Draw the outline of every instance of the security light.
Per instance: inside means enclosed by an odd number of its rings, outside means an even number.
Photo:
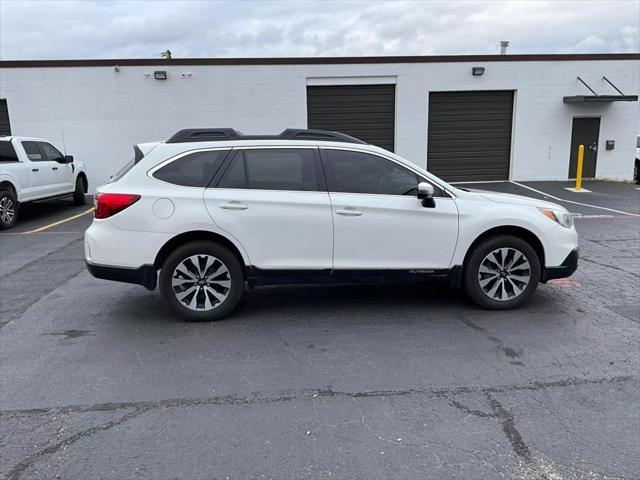
[[[154,71],[154,78],[157,80],[166,80],[167,78],[167,72],[165,71]]]
[[[477,66],[479,67],[472,67],[472,75],[476,76],[480,76],[484,74],[485,72],[485,67],[481,67]]]

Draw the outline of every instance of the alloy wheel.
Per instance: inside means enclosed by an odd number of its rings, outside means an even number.
[[[9,196],[5,196],[0,199],[0,220],[7,225],[12,223],[15,216],[15,206],[13,200]]]
[[[172,290],[177,300],[185,307],[194,311],[210,311],[222,304],[229,295],[231,287],[231,280],[228,268],[221,260],[213,256],[205,254],[199,254],[188,257],[178,264],[172,274]]]
[[[531,268],[527,257],[521,252],[515,248],[507,247],[493,250],[481,261],[478,273],[478,282],[484,294],[493,300],[502,301],[512,300],[522,294],[525,290],[531,279]]]

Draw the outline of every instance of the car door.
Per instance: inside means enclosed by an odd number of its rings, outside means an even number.
[[[215,186],[205,190],[204,199],[208,211],[214,223],[233,237],[242,245],[250,258],[252,267],[263,270],[324,270],[328,274],[331,268],[333,241],[332,220],[329,196],[326,190],[317,148],[289,147],[248,147],[236,150],[227,162]]]
[[[51,187],[55,195],[58,194],[69,193],[75,189],[74,178],[73,165],[64,161],[64,156],[59,150],[49,143],[45,142],[38,142],[41,150],[49,162],[51,162],[52,183]]]
[[[28,160],[31,178],[31,185],[29,195],[30,198],[35,199],[51,196],[56,194],[56,179],[54,167],[58,165],[57,163],[49,160],[41,149],[37,141],[21,141],[21,145],[24,150]]]
[[[417,197],[417,186],[420,181],[427,181],[405,166],[389,158],[366,152],[335,148],[322,148],[322,159],[326,169],[328,186],[332,205],[334,226],[334,247],[333,270],[385,270],[448,269],[456,246],[458,231],[458,212],[454,199],[441,188],[430,181],[436,191],[435,208],[425,208]]]

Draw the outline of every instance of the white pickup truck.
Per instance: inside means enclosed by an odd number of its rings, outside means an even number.
[[[84,205],[88,182],[84,164],[74,160],[72,156],[63,154],[49,142],[43,139],[27,137],[6,136],[0,138],[0,229],[10,228],[16,223],[20,204],[68,196],[73,196],[74,205]]]

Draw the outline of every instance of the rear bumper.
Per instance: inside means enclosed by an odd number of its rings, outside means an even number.
[[[560,266],[549,267],[545,267],[542,272],[541,278],[541,282],[545,283],[549,280],[553,279],[569,277],[577,270],[579,255],[579,248],[573,249]]]
[[[102,265],[97,265],[86,261],[86,265],[89,272],[96,278],[126,283],[136,284],[144,286],[149,290],[155,290],[157,283],[157,273],[155,269],[152,265],[144,265],[136,269],[132,268],[117,267]]]

